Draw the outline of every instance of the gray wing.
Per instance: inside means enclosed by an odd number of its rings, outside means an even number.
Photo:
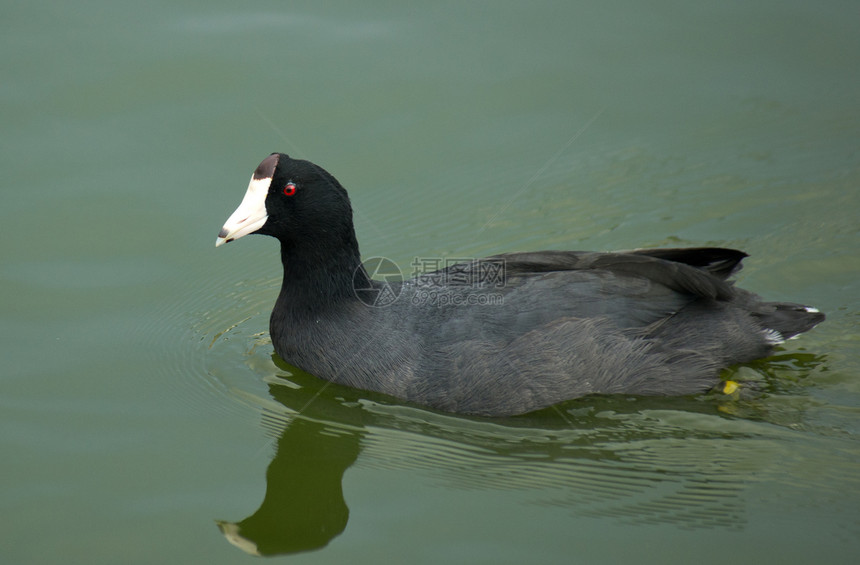
[[[470,336],[505,341],[561,318],[602,319],[621,329],[641,328],[672,315],[690,303],[699,299],[726,301],[736,296],[735,288],[724,279],[737,269],[745,253],[714,248],[643,250],[621,253],[546,251],[498,255],[453,266],[404,283],[399,308],[424,308],[424,316],[415,318],[428,326],[425,330],[438,336]]]

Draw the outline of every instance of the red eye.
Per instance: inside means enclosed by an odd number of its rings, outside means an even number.
[[[287,183],[283,189],[283,194],[287,196],[292,196],[296,193],[297,189],[297,187],[295,183],[291,181]]]

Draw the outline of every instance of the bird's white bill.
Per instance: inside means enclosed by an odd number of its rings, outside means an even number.
[[[227,220],[220,231],[216,240],[216,247],[259,230],[266,222],[268,218],[265,203],[272,178],[264,178],[256,179],[252,178],[245,195],[239,206]]]

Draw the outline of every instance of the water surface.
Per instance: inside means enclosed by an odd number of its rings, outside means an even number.
[[[0,561],[12,563],[236,563],[255,553],[301,562],[517,563],[528,562],[782,563],[853,562],[860,551],[860,299],[860,79],[855,6],[849,2],[612,2],[455,3],[409,6],[388,3],[160,2],[137,6],[102,2],[7,6],[2,23],[2,186],[0,436],[4,541]],[[350,191],[363,255],[388,257],[406,269],[414,257],[479,257],[505,251],[718,245],[750,252],[738,283],[771,299],[812,303],[828,314],[828,322],[764,360],[725,373],[744,385],[740,394],[661,399],[585,398],[525,418],[482,420],[439,414],[322,383],[273,359],[266,323],[281,277],[275,241],[253,236],[214,250],[214,235],[239,201],[254,166],[273,150],[312,160],[332,171]]]

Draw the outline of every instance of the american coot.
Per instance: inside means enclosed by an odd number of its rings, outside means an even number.
[[[443,411],[493,416],[521,414],[587,394],[680,395],[702,392],[716,385],[720,368],[764,357],[780,342],[810,329],[825,319],[816,309],[792,303],[766,302],[726,281],[747,254],[737,250],[717,248],[651,249],[615,253],[548,251],[505,254],[455,265],[402,282],[372,279],[362,265],[347,192],[330,173],[310,162],[274,153],[257,166],[243,200],[218,233],[216,246],[255,232],[279,239],[284,273],[282,286],[269,322],[274,349],[283,360],[321,378],[360,389],[376,391]],[[372,293],[394,298],[372,306]]]

